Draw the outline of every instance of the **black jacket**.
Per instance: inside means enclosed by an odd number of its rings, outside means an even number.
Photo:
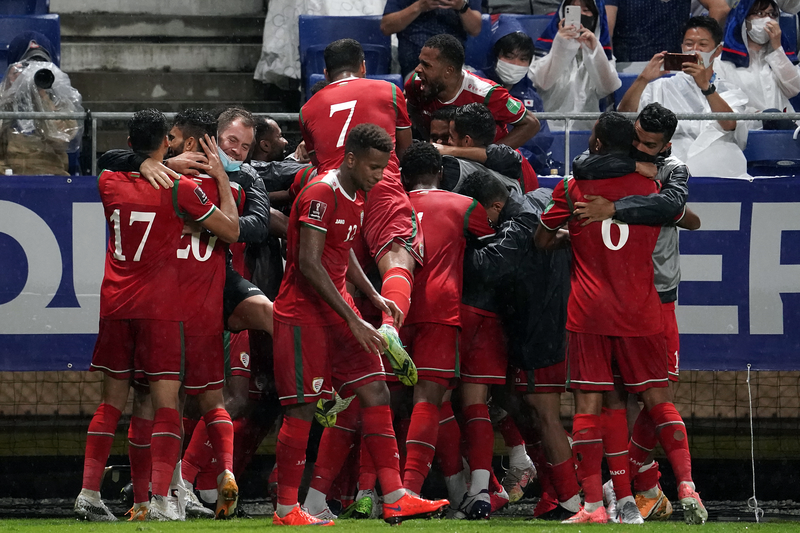
[[[515,181],[521,191],[525,191],[522,167],[522,155],[517,151],[505,145],[490,144],[486,148],[486,161],[482,164],[450,156],[443,156],[443,172],[441,186],[443,190],[453,191],[464,177],[464,171],[469,172],[479,169],[485,169],[501,175],[496,177],[508,185]],[[462,165],[464,161],[468,165]]]
[[[540,217],[550,200],[552,190],[541,188],[523,195],[512,190],[498,220],[502,229],[481,249],[468,248],[465,257],[464,286],[466,295],[468,284],[494,288],[495,307],[502,320],[508,342],[507,347],[511,364],[526,371],[546,367],[564,361],[566,344],[565,330],[570,286],[569,255],[568,250],[542,251],[536,249],[533,239]]]

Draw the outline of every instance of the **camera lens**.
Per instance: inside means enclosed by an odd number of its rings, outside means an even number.
[[[54,74],[48,69],[39,69],[34,75],[34,82],[36,86],[40,89],[50,89],[52,86],[55,80]]]

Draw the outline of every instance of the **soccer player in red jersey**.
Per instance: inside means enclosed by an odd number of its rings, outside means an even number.
[[[673,404],[668,385],[667,361],[660,301],[653,282],[652,255],[660,230],[658,226],[633,226],[609,220],[584,226],[573,215],[575,201],[585,201],[585,195],[601,196],[612,201],[628,195],[646,195],[656,192],[655,183],[635,173],[617,178],[598,180],[566,180],[554,192],[551,204],[543,215],[535,236],[536,246],[547,249],[559,245],[558,228],[567,223],[573,250],[572,285],[568,308],[569,349],[568,353],[569,385],[575,394],[576,412],[573,422],[573,452],[585,497],[585,507],[566,522],[606,522],[600,467],[603,455],[601,412],[605,391],[614,391],[613,363],[618,368],[625,390],[640,394],[649,413],[659,431],[659,439],[675,472],[686,522],[701,524],[707,519],[707,513],[692,482],[691,463],[685,426]],[[607,112],[600,117],[589,140],[590,152],[602,154],[628,153],[634,137],[633,124],[617,113]],[[628,502],[620,501],[622,514],[626,505],[636,506],[632,496]],[[625,426],[616,431],[628,431]]]
[[[414,265],[423,263],[423,240],[414,216],[412,207],[400,179],[398,158],[411,143],[410,124],[403,95],[395,85],[384,81],[367,79],[363,51],[359,43],[351,39],[342,39],[332,43],[325,49],[326,77],[331,83],[313,96],[303,107],[300,114],[300,127],[310,156],[318,171],[317,180],[326,171],[337,168],[345,157],[344,145],[347,132],[360,123],[373,123],[387,131],[393,142],[393,149],[382,179],[369,194],[366,202],[362,232],[363,239],[355,243],[356,254],[363,267],[367,262],[366,253],[374,259],[382,278],[381,294],[398,305],[404,316],[408,312],[413,284]],[[417,380],[413,364],[402,346],[389,314],[384,314],[379,331],[387,342],[386,356],[401,382],[410,386]]]
[[[464,49],[460,42],[451,35],[441,34],[430,37],[423,47],[419,57],[420,62],[414,73],[405,84],[405,92],[411,118],[415,128],[427,139],[432,115],[437,109],[447,106],[460,106],[471,103],[483,103],[489,107],[497,126],[494,141],[517,149],[535,135],[540,127],[538,119],[526,110],[522,102],[511,96],[505,88],[489,80],[479,77],[463,68],[464,60]],[[513,131],[508,131],[508,125],[513,125]]]
[[[345,157],[340,167],[329,171],[303,189],[293,205],[289,221],[286,272],[274,307],[274,372],[279,397],[286,410],[276,449],[278,467],[278,501],[273,521],[275,525],[333,524],[328,520],[320,521],[299,508],[297,494],[305,463],[305,450],[318,398],[332,399],[334,387],[344,397],[355,394],[360,402],[364,441],[374,461],[384,494],[383,516],[387,522],[396,523],[410,518],[431,516],[447,505],[446,501],[427,501],[405,491],[400,478],[399,460],[383,366],[379,356],[386,346],[383,337],[359,315],[345,285],[346,279],[367,295],[373,304],[401,324],[403,316],[396,305],[376,292],[365,276],[352,252],[352,243],[358,236],[364,211],[363,194],[370,191],[381,179],[394,146],[388,133],[374,124],[361,124],[350,130],[345,142]]]
[[[100,499],[100,484],[118,420],[127,402],[131,379],[137,369],[148,374],[155,413],[151,449],[153,460],[153,501],[151,507],[167,513],[166,495],[179,452],[181,430],[178,410],[178,393],[181,386],[182,366],[183,322],[188,316],[188,307],[184,306],[185,287],[180,282],[181,274],[174,259],[181,237],[185,218],[196,221],[226,242],[235,242],[238,237],[238,218],[227,175],[219,176],[217,187],[222,200],[219,209],[210,203],[203,191],[193,182],[184,178],[175,181],[173,189],[155,189],[135,173],[103,172],[97,181],[110,231],[104,280],[101,286],[100,327],[90,370],[105,372],[101,403],[94,415],[88,431],[82,489],[75,502],[75,512],[84,519],[103,521],[116,520]],[[147,153],[162,159],[168,148],[166,135],[169,128],[163,114],[153,109],[137,112],[129,124],[129,143],[134,151]]]

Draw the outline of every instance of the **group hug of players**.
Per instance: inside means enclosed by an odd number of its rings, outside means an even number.
[[[326,502],[334,484],[356,470],[358,493],[346,515],[381,516],[390,523],[431,516],[484,519],[512,498],[491,473],[494,436],[488,401],[497,395],[510,412],[518,394],[536,417],[541,448],[539,475],[544,492],[536,515],[569,523],[624,522],[669,518],[673,507],[658,485],[660,474],[651,452],[660,442],[678,481],[678,495],[687,523],[703,524],[708,515],[693,485],[686,427],[672,403],[670,383],[678,377],[678,336],[674,310],[679,273],[676,225],[696,230],[700,221],[686,207],[688,171],[668,150],[677,122],[674,113],[654,103],[634,123],[613,112],[603,114],[594,127],[587,153],[574,160],[574,173],[552,191],[537,188],[535,173],[516,149],[538,130],[538,121],[503,88],[463,70],[463,47],[449,35],[430,38],[404,93],[388,82],[366,79],[362,47],[350,38],[330,43],[325,52],[327,84],[302,107],[299,125],[314,168],[298,171],[288,193],[285,270],[274,304],[227,265],[229,243],[240,241],[249,193],[229,178],[243,145],[229,134],[244,122],[223,112],[218,123],[185,116],[171,128],[157,110],[139,111],[130,123],[130,159],[161,161],[169,150],[203,151],[205,173],[152,185],[137,172],[103,171],[98,182],[109,231],[99,333],[91,368],[105,373],[102,402],[89,425],[82,490],[75,503],[76,514],[90,520],[116,520],[100,498],[102,475],[131,384],[135,391],[129,438],[134,501],[130,519],[179,520],[197,500],[180,469],[183,404],[202,415],[199,447],[205,447],[218,494],[215,515],[221,519],[235,512],[238,496],[233,463],[234,424],[225,408],[226,368],[235,366],[223,342],[223,330],[254,329],[272,334],[274,387],[284,411],[276,446],[275,525],[331,525],[336,517]],[[313,419],[325,426],[304,505],[297,503]],[[450,500],[426,500],[419,495],[435,457],[445,476]],[[560,420],[560,395],[568,389],[576,395],[571,444]],[[612,480],[603,485],[601,463],[605,455]],[[412,126],[434,143],[412,141]],[[627,410],[638,411],[629,431]],[[517,484],[529,483],[533,468]]]

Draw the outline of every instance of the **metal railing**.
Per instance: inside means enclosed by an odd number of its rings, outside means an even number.
[[[127,120],[133,117],[134,112],[93,112],[89,111],[84,113],[34,112],[8,112],[0,111],[0,120],[9,119],[75,120],[80,121],[91,120],[92,175],[97,175],[97,123],[104,120]],[[800,120],[800,112],[786,113],[777,112],[763,113],[718,113],[693,113],[689,114],[681,113],[676,114],[678,120],[760,120]],[[595,120],[600,116],[601,112],[581,112],[571,113],[549,112],[535,113],[539,120],[564,121],[565,143],[564,157],[566,166],[570,163],[569,148],[570,133],[569,120]],[[269,117],[278,122],[296,122],[299,118],[299,113],[254,113],[255,116]],[[635,119],[639,113],[621,113],[628,118]],[[172,120],[177,113],[164,113],[168,120]],[[794,133],[794,139],[798,136],[799,127]]]

